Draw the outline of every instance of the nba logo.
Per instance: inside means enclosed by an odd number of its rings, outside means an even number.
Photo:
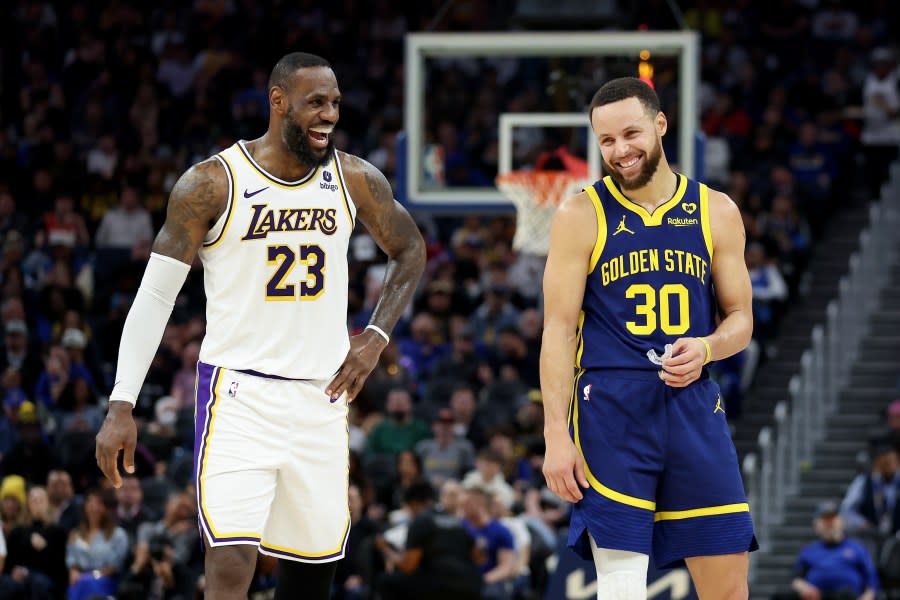
[[[331,172],[327,171],[323,171],[323,178],[325,182],[331,182],[332,178]]]
[[[236,397],[238,388],[238,381],[232,381],[229,387],[228,391],[228,395],[231,397]]]
[[[590,396],[592,388],[592,384],[589,384],[583,387],[583,397],[585,401],[589,402],[590,400]]]

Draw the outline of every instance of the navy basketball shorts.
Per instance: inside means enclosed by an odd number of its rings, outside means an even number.
[[[667,387],[654,371],[584,371],[577,377],[570,415],[570,432],[585,460],[585,471],[590,487],[573,509],[568,544],[586,560],[592,560],[588,533],[599,547],[649,554],[660,569],[681,565],[686,557],[739,553],[757,549],[749,508],[718,385],[706,375],[686,388]]]

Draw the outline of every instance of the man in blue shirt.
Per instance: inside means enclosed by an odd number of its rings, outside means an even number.
[[[512,583],[517,574],[516,557],[512,535],[506,527],[491,516],[489,509],[492,498],[491,493],[484,487],[476,484],[467,486],[463,506],[463,525],[476,542],[476,547],[483,552],[482,557],[483,561],[480,566],[483,581],[482,598],[486,600],[512,600]]]
[[[823,502],[817,510],[814,525],[819,540],[804,547],[798,557],[796,567],[797,576],[792,583],[793,593],[781,598],[799,598],[803,600],[874,600],[878,587],[877,573],[872,560],[863,544],[845,536],[843,523],[837,504],[833,502]]]

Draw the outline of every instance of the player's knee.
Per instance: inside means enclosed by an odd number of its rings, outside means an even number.
[[[591,538],[591,546],[597,572],[598,600],[646,600],[647,596],[646,583],[649,559],[648,555],[634,552],[597,547]]]
[[[616,571],[598,575],[597,584],[597,600],[647,600],[646,574],[633,571]]]
[[[208,588],[227,590],[247,590],[255,570],[257,549],[253,546],[247,545],[235,545],[208,548],[205,563],[206,584]]]

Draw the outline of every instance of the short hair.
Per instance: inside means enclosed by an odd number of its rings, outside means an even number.
[[[410,484],[403,493],[403,499],[405,503],[418,502],[424,504],[435,500],[435,492],[431,484],[423,480],[417,480]]]
[[[269,92],[275,86],[287,90],[289,80],[296,70],[303,68],[318,67],[332,68],[330,63],[325,59],[320,56],[314,54],[301,52],[293,52],[284,56],[277,62],[272,70],[268,83],[268,88]]]
[[[593,109],[633,97],[638,99],[648,113],[654,116],[661,110],[659,98],[654,89],[640,79],[633,77],[623,77],[608,81],[596,92],[592,99],[589,111],[589,117],[593,114]]]

